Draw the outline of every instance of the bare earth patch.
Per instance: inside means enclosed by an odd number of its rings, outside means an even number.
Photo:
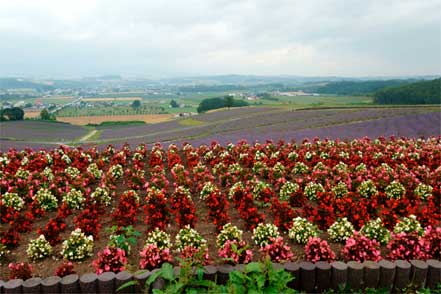
[[[142,114],[138,115],[123,115],[101,116],[89,116],[67,117],[57,117],[57,120],[60,121],[70,123],[76,125],[99,124],[106,121],[143,121],[146,123],[158,123],[162,122],[167,121],[173,118],[173,115],[169,114]]]

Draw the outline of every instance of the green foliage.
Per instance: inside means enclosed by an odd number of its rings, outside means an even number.
[[[387,88],[376,92],[375,95],[374,102],[380,104],[441,104],[441,79],[436,79],[434,80],[417,82],[410,84]]]
[[[288,287],[288,283],[294,279],[292,275],[283,269],[275,269],[268,258],[264,263],[259,263],[253,262],[245,266],[244,272],[236,271],[231,272],[227,286],[229,293],[235,293],[239,294],[244,293],[296,293],[295,290]]]
[[[323,86],[319,86],[316,88],[307,89],[311,91],[322,94],[350,95],[363,95],[370,94],[387,87],[396,86],[411,82],[408,80],[379,80],[375,81],[348,81],[330,82]]]
[[[55,115],[49,113],[47,109],[43,109],[40,113],[40,119],[43,120],[56,120]]]
[[[112,226],[111,228],[107,229],[111,234],[109,240],[108,246],[113,247],[120,248],[124,250],[127,254],[129,254],[131,246],[132,245],[136,245],[137,241],[136,242],[136,237],[139,237],[141,235],[139,231],[134,230],[133,226],[129,226],[120,228],[116,226]]]
[[[241,100],[237,100],[230,96],[226,96],[224,97],[218,97],[206,99],[202,100],[199,105],[197,109],[199,113],[208,111],[209,110],[217,109],[227,107],[236,107],[249,106],[248,102]]]
[[[135,109],[140,108],[141,104],[142,103],[138,100],[134,100],[131,105],[131,107]]]
[[[21,108],[17,107],[11,107],[13,108],[1,109],[0,112],[0,121],[8,120],[12,121],[23,120],[24,118],[24,112]]]
[[[179,108],[179,105],[173,98],[170,103],[170,106],[173,108]]]

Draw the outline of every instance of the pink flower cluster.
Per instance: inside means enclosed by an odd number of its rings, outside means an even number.
[[[282,237],[278,237],[276,238],[271,238],[270,240],[270,244],[267,245],[260,249],[260,253],[261,252],[263,256],[267,256],[268,257],[274,262],[285,262],[293,260],[294,256],[294,255],[289,246],[285,244]]]
[[[310,238],[308,242],[305,247],[305,252],[307,260],[312,262],[323,261],[333,262],[336,258],[336,255],[327,242],[327,241],[321,239],[317,237],[313,237],[315,238]]]
[[[371,240],[368,238],[357,233],[355,233],[354,236],[346,240],[346,243],[342,251],[343,256],[346,261],[354,261],[363,262],[367,260],[378,261],[381,259],[380,244],[375,240]]]
[[[148,244],[140,253],[140,268],[150,270],[160,267],[163,263],[168,262],[172,262],[173,259],[169,248],[161,249],[155,244]]]
[[[430,257],[429,251],[430,249],[430,243],[423,238],[419,238],[418,234],[414,232],[410,233],[403,233],[395,234],[387,246],[390,251],[388,256],[391,260],[404,259],[402,260],[421,259],[426,259]]]
[[[102,251],[98,253],[98,258],[93,261],[92,264],[97,274],[101,274],[105,272],[109,271],[117,273],[124,270],[127,263],[127,259],[126,254],[124,250],[120,248],[110,247],[105,247]]]
[[[241,241],[233,240],[234,241],[227,240],[221,249],[219,249],[218,254],[221,257],[227,262],[233,264],[245,264],[251,262],[253,255],[252,251],[250,250],[245,241]]]
[[[33,269],[31,265],[27,263],[23,262],[19,263],[10,263],[8,267],[9,267],[10,271],[9,278],[12,279],[20,279],[25,280],[31,278]]]

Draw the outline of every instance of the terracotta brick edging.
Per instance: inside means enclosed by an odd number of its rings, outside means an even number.
[[[320,292],[327,289],[336,289],[340,286],[347,285],[354,289],[377,288],[401,289],[411,284],[420,287],[434,289],[441,281],[441,261],[432,259],[427,261],[417,260],[406,261],[398,260],[393,262],[385,260],[378,262],[367,261],[362,263],[351,261],[347,263],[338,261],[330,263],[326,262],[311,263],[306,261],[298,262],[289,262],[282,264],[274,264],[278,268],[283,268],[294,276],[295,280],[290,283],[289,287],[307,292]],[[119,293],[141,293],[145,281],[155,270],[132,274],[126,271],[116,274],[112,272],[106,272],[100,275],[92,273],[87,273],[81,276],[74,274],[61,278],[53,276],[43,279],[37,277],[26,280],[17,279],[6,281],[0,280],[0,294],[25,293],[115,293],[117,288],[129,281],[134,280],[139,282],[137,286],[132,286]],[[244,265],[231,266],[227,265],[216,266],[210,265],[204,267],[204,278],[224,283],[228,280],[228,274],[235,269],[243,270]],[[153,286],[158,289],[164,286],[163,281],[158,279]]]

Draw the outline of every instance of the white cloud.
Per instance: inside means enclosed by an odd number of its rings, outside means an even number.
[[[16,74],[29,75],[83,75],[112,73],[158,75],[243,73],[254,74],[360,75],[386,75],[439,74],[441,69],[441,17],[439,13],[441,4],[438,0],[343,1],[253,0],[236,1],[218,0],[160,1],[124,0],[113,1],[3,0],[0,4],[0,37],[5,45],[0,46],[0,75]]]

